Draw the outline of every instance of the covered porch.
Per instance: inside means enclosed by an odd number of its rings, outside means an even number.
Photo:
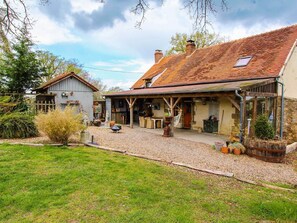
[[[171,125],[175,128],[195,130],[199,132],[216,133],[228,136],[237,135],[242,139],[246,134],[253,135],[253,129],[252,127],[258,114],[266,114],[277,128],[277,84],[275,79],[259,79],[252,80],[236,81],[179,86],[161,87],[156,88],[150,87],[114,93],[106,96],[106,112],[111,114],[111,120],[115,121],[122,124],[128,124],[132,129],[135,123],[141,127],[152,128],[163,128],[162,121],[167,116],[180,116],[177,124],[172,121]],[[150,124],[143,125],[142,120],[144,117]]]

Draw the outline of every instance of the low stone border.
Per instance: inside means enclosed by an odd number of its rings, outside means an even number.
[[[218,171],[219,170],[212,170],[194,167],[190,165],[176,162],[173,161],[169,162],[165,160],[139,154],[130,153],[124,150],[120,150],[112,148],[89,143],[81,144],[70,143],[68,146],[74,146],[72,147],[82,146],[86,146],[95,148],[107,151],[115,152],[144,159],[171,164],[189,169],[201,172],[203,172],[216,175],[235,179],[242,182],[258,186],[260,186],[268,188],[277,190],[288,191],[293,193],[297,193],[297,190],[286,188],[281,187],[263,183],[241,178],[235,176],[234,173]],[[61,144],[43,144],[25,143],[21,143],[13,142],[15,143],[0,142],[0,144],[1,144],[23,145],[41,147],[46,145],[55,146],[64,146]]]
[[[97,149],[101,149],[114,152],[123,153],[121,154],[132,156],[149,160],[171,164],[193,170],[201,172],[203,172],[220,176],[231,178],[233,178],[241,182],[264,187],[277,190],[288,191],[293,193],[297,193],[297,190],[286,188],[276,186],[268,184],[258,182],[246,179],[240,178],[234,175],[234,173],[218,171],[219,170],[212,170],[194,167],[190,165],[176,162],[173,161],[169,162],[165,160],[157,158],[147,156],[138,154],[130,153],[126,151],[122,150],[113,149],[113,148],[96,145],[88,143],[87,142],[86,146],[97,148]]]

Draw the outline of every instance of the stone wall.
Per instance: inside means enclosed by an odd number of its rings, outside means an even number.
[[[295,142],[297,142],[297,99],[285,98],[284,120],[283,131],[283,138],[287,140],[288,144]],[[278,112],[277,113],[277,121],[276,126],[278,136],[280,133],[280,125],[281,101],[281,97],[278,97],[277,108]]]

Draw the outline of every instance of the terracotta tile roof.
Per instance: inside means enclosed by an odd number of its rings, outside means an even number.
[[[177,86],[167,87],[151,88],[147,88],[137,89],[119,92],[110,93],[105,95],[107,97],[117,97],[132,96],[155,95],[187,94],[196,93],[220,92],[228,92],[238,90],[240,90],[251,87],[251,86],[263,83],[268,83],[266,82],[272,79],[260,79],[258,80],[235,81],[229,82],[215,83],[201,84],[191,85]]]
[[[90,88],[95,92],[99,90],[98,89],[90,83],[84,79],[73,72],[65,72],[67,73],[63,73],[57,76],[42,84],[42,85],[35,89],[36,90],[46,89],[66,79],[70,77],[73,77],[80,81],[86,85]]]
[[[158,64],[154,64],[131,88],[141,88],[144,84],[144,79],[149,79],[157,75],[166,70],[150,87],[194,84],[199,83],[249,79],[276,77],[278,76],[285,61],[293,45],[297,38],[297,25],[287,27],[273,31],[225,43],[200,49],[196,49],[194,53],[188,57],[184,54],[168,56],[161,59]],[[239,58],[244,56],[253,56],[247,67],[233,68]]]

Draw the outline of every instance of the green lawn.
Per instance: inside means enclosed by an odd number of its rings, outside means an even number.
[[[0,145],[0,222],[7,222],[151,222],[241,222],[257,222],[261,220],[268,220],[278,222],[297,222],[297,194],[272,190],[241,183],[232,179],[190,172],[182,169],[119,154],[101,151],[91,148],[35,147],[8,145]]]

